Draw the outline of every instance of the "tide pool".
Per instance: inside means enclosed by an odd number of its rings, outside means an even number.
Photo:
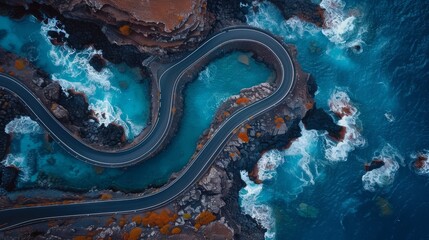
[[[259,162],[275,162],[278,167],[261,186],[255,186],[245,175],[241,178],[249,185],[240,192],[242,210],[256,218],[262,224],[268,227],[267,239],[428,239],[425,221],[429,213],[428,176],[426,167],[419,171],[414,171],[413,162],[419,152],[427,155],[429,127],[425,120],[428,116],[429,67],[426,54],[429,50],[428,4],[423,1],[406,1],[396,2],[380,1],[324,0],[319,3],[326,9],[327,29],[321,30],[296,18],[285,21],[277,8],[268,2],[261,3],[258,13],[249,12],[247,22],[251,25],[272,31],[298,47],[298,58],[303,69],[314,76],[319,87],[316,97],[317,105],[330,112],[339,125],[347,127],[346,141],[339,143],[332,142],[323,132],[303,130],[303,135],[288,150],[267,152]],[[382,168],[366,173],[363,166],[374,158],[381,159],[385,164]],[[338,110],[337,106],[348,106],[355,110],[350,116],[339,119],[333,112]],[[271,214],[266,215],[263,209],[269,209]],[[357,45],[361,46],[361,50],[352,49]]]
[[[8,125],[8,129],[14,134],[11,151],[7,158],[6,164],[19,166],[28,170],[21,173],[18,188],[39,187],[57,188],[67,190],[78,190],[87,191],[93,189],[105,189],[109,188],[121,191],[131,191],[138,192],[149,186],[164,185],[173,172],[179,171],[187,164],[195,150],[198,138],[210,124],[219,105],[230,96],[238,94],[241,89],[254,86],[267,81],[272,74],[271,69],[251,58],[248,64],[244,64],[239,61],[240,52],[234,52],[212,62],[199,74],[198,78],[187,86],[184,92],[184,113],[177,133],[165,150],[158,155],[144,163],[124,169],[105,169],[91,166],[71,157],[66,153],[55,143],[47,143],[40,129],[32,130],[35,124],[28,118],[17,119]],[[81,52],[74,52],[70,55],[70,49],[64,48],[44,56],[48,58],[47,62],[54,62],[56,66],[63,66],[72,67],[71,71],[67,68],[62,72],[57,72],[51,75],[66,86],[69,84],[89,93],[93,90],[94,96],[99,96],[113,103],[117,101],[123,116],[130,117],[130,113],[138,112],[133,107],[145,101],[145,96],[141,94],[128,94],[114,83],[114,79],[120,79],[125,73],[133,83],[129,82],[129,89],[134,87],[140,78],[129,74],[131,70],[120,66],[111,65],[108,72],[109,78],[98,82],[94,89],[90,87],[93,72],[84,68],[80,77],[76,77],[69,81],[60,80],[75,74],[74,65],[87,65],[87,60],[94,50],[89,49]],[[111,108],[98,107],[99,99],[95,99],[91,105],[101,109]],[[131,99],[129,103],[122,103],[121,98]],[[134,126],[140,122],[130,119]],[[9,20],[8,24],[20,24]],[[42,32],[44,27],[49,27],[50,23],[42,26]]]

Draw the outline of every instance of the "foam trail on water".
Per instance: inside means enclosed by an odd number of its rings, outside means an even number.
[[[272,210],[268,205],[263,203],[264,201],[262,198],[261,194],[263,186],[262,184],[257,184],[250,180],[246,171],[240,171],[241,178],[247,185],[239,191],[239,195],[241,202],[241,208],[244,213],[249,215],[253,218],[267,230],[265,234],[265,239],[275,239],[275,224],[273,215]]]
[[[358,147],[362,147],[366,144],[366,140],[362,136],[358,128],[359,118],[359,113],[356,107],[352,104],[350,99],[346,92],[339,89],[335,89],[331,95],[330,100],[329,98],[328,103],[330,110],[340,117],[340,120],[336,123],[340,126],[344,127],[346,132],[342,141],[338,142],[333,140],[328,137],[325,137],[325,158],[331,161],[346,161],[349,153],[354,150]]]
[[[381,167],[367,172],[362,176],[362,180],[365,191],[366,190],[373,192],[379,189],[390,185],[393,183],[396,173],[399,169],[400,165],[404,165],[404,159],[397,149],[393,148],[390,144],[385,145],[380,152],[376,152],[373,158],[374,159],[380,160],[384,162],[384,165]]]
[[[294,178],[298,179],[301,183],[296,191],[292,191],[296,194],[300,193],[304,187],[315,183],[315,176],[319,175],[317,167],[315,163],[314,152],[317,148],[317,142],[320,136],[316,130],[307,130],[301,122],[300,124],[301,132],[302,136],[295,140],[289,148],[283,152],[286,161],[290,161],[297,160],[297,166],[300,168],[292,169],[288,171]]]
[[[37,122],[33,121],[30,117],[26,116],[24,116],[16,118],[8,123],[5,127],[5,132],[8,134],[12,133],[17,134],[41,133],[43,133],[43,131]]]

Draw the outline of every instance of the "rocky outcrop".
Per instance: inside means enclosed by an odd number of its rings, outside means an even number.
[[[317,4],[312,1],[304,0],[269,0],[274,4],[280,9],[285,19],[291,18],[295,16],[305,21],[310,22],[314,24],[319,27],[325,27],[325,19],[324,14],[325,10]]]
[[[213,18],[207,10],[207,4],[206,0],[190,0],[176,1],[172,0],[150,1],[137,1],[127,0],[123,1],[101,0],[69,0],[65,1],[55,0],[35,0],[31,1],[23,0],[16,1],[6,0],[6,4],[17,6],[24,6],[28,8],[34,3],[46,5],[58,10],[60,14],[66,18],[92,22],[101,27],[111,43],[115,43],[119,45],[135,45],[141,52],[162,53],[166,51],[173,52],[179,50],[183,50],[184,46],[194,46],[203,40],[211,28],[210,26]]]
[[[2,188],[6,190],[7,191],[12,191],[15,187],[19,171],[16,167],[10,166],[6,167],[0,164],[0,189]]]
[[[63,122],[67,122],[69,118],[69,112],[62,106],[56,103],[53,103],[51,106],[51,110],[54,116],[58,119]]]
[[[335,123],[332,117],[322,109],[320,109],[315,106],[310,110],[308,111],[306,115],[302,120],[307,130],[308,129],[321,130],[325,130],[328,132],[329,136],[339,141],[343,140],[344,136],[343,131],[344,131],[344,127],[342,127],[336,124]]]

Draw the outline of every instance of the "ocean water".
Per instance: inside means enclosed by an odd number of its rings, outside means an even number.
[[[250,12],[247,16],[248,24],[272,31],[297,46],[300,63],[305,71],[313,74],[319,87],[316,97],[317,105],[328,111],[339,125],[346,127],[347,132],[344,142],[337,143],[326,137],[326,133],[308,130],[301,126],[303,135],[284,151],[271,151],[262,156],[258,164],[260,168],[259,176],[266,180],[259,186],[248,180],[247,173],[242,173],[242,179],[248,185],[240,191],[240,200],[243,211],[253,216],[268,229],[265,239],[429,239],[426,220],[429,215],[429,169],[427,164],[417,171],[412,165],[418,154],[428,156],[429,142],[428,106],[429,70],[427,54],[429,50],[429,5],[427,1],[388,1],[324,0],[319,3],[326,9],[327,29],[319,29],[296,18],[285,21],[277,8],[268,2],[261,3],[258,13]],[[363,165],[374,159],[384,161],[384,167],[365,173]],[[344,116],[344,107],[350,108],[350,112]],[[361,46],[360,50],[352,49],[355,45]]]
[[[150,186],[163,185],[173,173],[182,169],[189,161],[196,148],[198,138],[210,124],[219,105],[227,98],[238,93],[241,89],[254,86],[268,80],[272,74],[272,70],[250,57],[248,66],[239,62],[239,56],[246,53],[234,52],[212,62],[201,72],[196,80],[188,85],[184,92],[184,113],[179,130],[167,149],[152,159],[127,169],[106,169],[94,167],[71,157],[56,144],[47,142],[43,130],[27,116],[16,119],[6,126],[6,132],[14,134],[10,154],[6,157],[5,165],[15,165],[21,169],[18,185],[19,189],[39,187],[68,190],[115,189],[119,191],[129,191],[138,192]],[[23,31],[30,31],[28,39],[38,39],[34,51],[38,53],[34,63],[47,71],[66,88],[76,88],[90,95],[91,107],[99,112],[106,112],[106,122],[113,121],[129,127],[129,138],[140,132],[145,125],[149,112],[148,86],[146,80],[142,80],[136,69],[131,69],[125,66],[109,64],[107,69],[97,74],[88,63],[90,56],[97,52],[92,49],[76,52],[66,47],[53,47],[46,38],[47,28],[55,29],[55,20],[51,20],[46,24],[41,24],[30,17],[17,22],[6,18],[0,18],[1,27],[13,32],[0,42],[0,46],[23,56],[28,56],[20,44],[25,35]],[[122,81],[126,81],[128,88],[124,89]],[[23,29],[15,32],[10,30],[19,27]]]

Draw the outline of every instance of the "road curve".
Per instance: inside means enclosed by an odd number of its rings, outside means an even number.
[[[136,198],[121,200],[99,201],[73,204],[7,209],[0,211],[0,230],[5,230],[45,220],[66,217],[96,215],[123,213],[155,209],[172,201],[190,187],[209,167],[229,139],[235,129],[248,119],[259,115],[274,107],[286,97],[294,85],[295,77],[295,71],[292,59],[282,43],[267,32],[249,26],[241,26],[227,29],[213,36],[185,58],[170,67],[161,74],[159,80],[159,86],[161,93],[159,116],[153,128],[143,141],[134,147],[123,151],[113,152],[103,152],[90,147],[74,137],[50,112],[29,89],[17,80],[9,76],[0,74],[0,88],[12,92],[24,102],[45,129],[49,131],[59,144],[76,157],[92,164],[109,167],[125,166],[133,164],[148,157],[163,140],[172,121],[172,110],[175,93],[178,83],[187,70],[203,59],[209,54],[220,50],[230,44],[255,44],[267,50],[272,60],[277,63],[276,74],[280,81],[278,87],[269,97],[247,106],[237,111],[222,123],[218,129],[198,153],[194,159],[182,172],[180,176],[156,192]]]

